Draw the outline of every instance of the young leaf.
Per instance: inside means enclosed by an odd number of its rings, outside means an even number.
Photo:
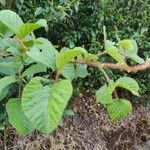
[[[58,125],[63,115],[64,110],[72,94],[72,87],[71,82],[67,80],[63,80],[53,85],[51,89],[49,88],[51,87],[47,86],[44,87],[37,78],[33,78],[26,86],[23,91],[22,100],[22,106],[25,113],[36,129],[41,131],[45,133],[49,133],[53,131]]]
[[[45,19],[41,19],[37,21],[36,24],[38,24],[45,28],[46,32],[48,31],[48,25],[46,20]]]
[[[84,60],[91,61],[91,60],[94,61],[98,60],[98,56],[93,54],[88,53],[84,53]]]
[[[105,40],[105,46],[106,50],[110,47],[115,45],[115,42],[113,42],[109,40]]]
[[[5,25],[12,31],[15,33],[17,33],[18,32],[20,27],[24,24],[22,20],[19,16],[20,15],[18,15],[14,12],[10,10],[4,10],[0,11],[0,21]]]
[[[30,122],[26,116],[25,115],[22,109],[21,102],[21,100],[17,98],[15,99],[10,99],[7,104],[6,106],[7,114],[8,112],[9,121],[16,129],[20,134],[25,135],[29,133],[33,130],[32,127],[31,123]]]
[[[132,40],[124,39],[126,40],[122,40],[117,43],[117,45],[121,46],[124,50],[130,51],[134,50],[134,46],[133,45]]]
[[[27,47],[31,47],[35,45],[39,45],[44,44],[36,39],[34,39],[32,40],[24,41],[24,45]]]
[[[96,98],[97,102],[100,102],[102,104],[108,104],[112,103],[112,96],[107,86],[108,85],[103,85],[96,93]]]
[[[132,110],[132,105],[128,100],[122,99],[114,99],[114,101],[110,104],[107,105],[107,110],[111,119],[114,121],[122,118],[123,117],[127,116],[129,112],[130,113]]]
[[[13,83],[17,82],[17,80],[15,76],[7,76],[5,77],[0,79],[0,95],[1,95],[3,90],[9,85]]]
[[[21,24],[21,28],[20,26],[18,33],[17,31],[17,36],[20,38],[24,38],[25,37],[33,31],[42,27],[44,27],[42,25],[34,23],[27,23],[22,25]]]
[[[129,58],[134,61],[140,64],[142,64],[146,62],[135,53],[133,52],[128,52],[127,54],[128,58]]]
[[[128,77],[122,77],[116,81],[117,86],[120,87],[121,87],[128,90],[133,94],[137,96],[139,96],[138,92],[139,90],[139,86],[137,82],[137,81],[132,78]]]
[[[72,49],[74,50],[69,50],[60,52],[56,59],[56,65],[57,69],[62,69],[64,66],[66,64],[73,60],[73,59],[78,56],[83,52],[77,49]]]
[[[107,53],[118,62],[120,63],[124,62],[124,58],[119,52],[117,48],[118,47],[112,46],[111,46],[107,48]]]

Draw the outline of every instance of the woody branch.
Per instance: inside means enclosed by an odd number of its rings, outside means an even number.
[[[85,64],[89,66],[96,67],[100,67],[100,66],[104,68],[109,68],[118,70],[122,71],[133,72],[141,71],[143,70],[150,69],[150,59],[148,60],[143,64],[138,65],[130,66],[126,64],[116,63],[117,64],[113,63],[109,63],[109,62],[104,63],[96,61],[75,61],[71,63],[75,64]]]

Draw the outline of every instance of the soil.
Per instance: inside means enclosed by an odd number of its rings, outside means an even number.
[[[71,109],[75,112],[75,116],[68,116],[63,119],[58,129],[57,129],[51,134],[43,134],[35,132],[25,137],[19,136],[12,128],[5,132],[7,133],[5,139],[1,135],[1,142],[0,140],[1,150],[12,150],[150,150],[150,109],[149,105],[137,104],[134,106],[133,111],[129,116],[121,120],[116,122],[112,122],[109,118],[105,109],[105,108],[95,102],[95,97],[89,94],[85,94],[74,98],[71,103]]]

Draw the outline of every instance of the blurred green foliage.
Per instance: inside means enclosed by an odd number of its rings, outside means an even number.
[[[26,21],[34,22],[41,18],[45,18],[48,22],[49,28],[48,34],[43,30],[37,31],[36,34],[47,38],[60,49],[63,47],[68,47],[72,48],[75,46],[82,46],[86,48],[89,52],[96,53],[103,50],[104,43],[103,42],[103,33],[102,28],[105,24],[106,27],[108,40],[109,39],[113,40],[117,42],[118,39],[131,38],[135,39],[137,41],[139,49],[139,55],[145,59],[146,59],[146,56],[150,55],[150,4],[149,0],[110,0],[27,0],[6,0],[5,6],[0,5],[0,10],[5,8],[11,9],[15,11]],[[140,83],[141,88],[142,92],[146,92],[150,91],[150,71],[144,71],[146,72],[135,73],[130,74],[131,77],[135,77]],[[103,83],[105,80],[100,76],[102,75],[98,72],[93,73],[93,69],[91,69],[91,73],[84,81],[84,86],[91,86],[91,89],[96,87]],[[108,72],[112,78],[117,78],[121,75],[120,72],[116,71],[112,73],[112,71],[108,71]],[[82,81],[75,81],[79,84]],[[97,78],[91,78],[96,75]],[[122,74],[126,76],[126,73]],[[109,60],[107,57],[105,59]]]

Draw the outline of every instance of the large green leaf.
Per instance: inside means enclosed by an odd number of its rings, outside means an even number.
[[[24,87],[22,98],[22,103],[23,109],[25,113],[36,129],[46,133],[52,132],[58,125],[60,121],[63,114],[63,112],[72,94],[72,87],[71,82],[67,80],[63,80],[53,85],[52,89],[51,87],[51,90],[49,86],[43,86],[38,79],[39,78],[33,78],[25,88]]]
[[[107,53],[118,62],[120,63],[124,62],[124,57],[120,54],[118,49],[116,48],[118,47],[112,46],[111,46],[107,48]]]
[[[44,43],[39,45],[34,46],[29,50],[31,51],[27,51],[27,55],[34,60],[34,61],[39,62],[47,66],[47,67],[51,67],[53,69],[55,66],[55,61],[57,53],[57,52],[53,46],[48,40],[42,38],[38,38],[40,39],[37,39],[37,41],[42,42]]]
[[[4,89],[9,85],[13,83],[17,82],[17,80],[15,76],[7,76],[5,77],[0,79],[0,95],[1,95]]]
[[[129,112],[130,113],[132,110],[132,105],[128,100],[122,99],[114,99],[113,103],[107,105],[107,110],[111,119],[113,120],[117,120],[122,118],[123,117],[127,116]]]
[[[73,60],[75,57],[79,56],[82,52],[83,51],[76,49],[72,49],[74,50],[68,50],[60,52],[56,59],[56,65],[57,69],[62,69],[64,66],[66,64]]]
[[[22,64],[21,65],[21,61],[16,58],[12,57],[8,57],[6,58],[0,58],[0,73],[6,75],[15,75],[18,71]]]
[[[23,135],[30,133],[33,129],[32,130],[32,126],[30,122],[26,116],[25,115],[22,109],[21,102],[21,100],[17,98],[15,99],[10,99],[7,104],[6,107],[7,112],[9,117],[9,121],[12,125],[13,126],[14,126],[19,133]]]
[[[15,33],[17,33],[20,27],[24,24],[22,20],[19,16],[20,15],[18,15],[14,12],[10,10],[3,10],[1,11],[0,12],[0,21],[5,25],[12,31]]]
[[[132,78],[128,77],[122,77],[116,81],[117,86],[120,87],[121,87],[128,90],[133,94],[137,96],[139,96],[138,92],[139,90],[139,86],[137,82],[137,81]]]
[[[108,87],[107,86],[107,85],[103,85],[96,93],[96,98],[97,102],[99,102],[103,104],[108,104],[112,103],[112,94],[111,96],[112,92],[111,94]]]
[[[21,28],[20,26],[18,33],[17,31],[17,35],[19,38],[23,38],[29,34],[33,31],[42,27],[44,27],[42,25],[34,23],[27,23],[22,25],[21,24]]]

